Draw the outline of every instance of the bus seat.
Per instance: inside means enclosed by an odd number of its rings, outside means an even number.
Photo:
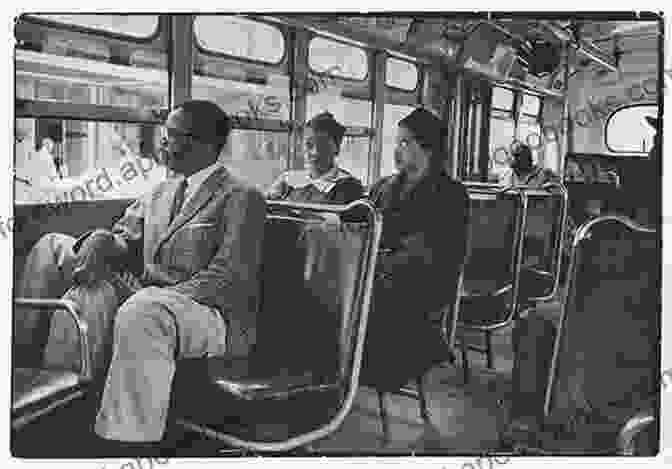
[[[567,220],[567,190],[560,184],[551,183],[540,189],[525,190],[524,195],[527,199],[526,227],[523,242],[522,264],[520,278],[520,300],[525,306],[529,306],[552,299],[556,294],[559,286],[562,256]]]
[[[465,268],[463,285],[460,295],[460,303],[458,325],[462,331],[475,331],[485,334],[486,344],[485,349],[471,344],[467,347],[462,333],[462,352],[465,369],[465,383],[468,378],[468,365],[467,348],[486,354],[488,368],[492,368],[491,332],[510,324],[516,317],[518,306],[518,281],[520,270],[520,262],[521,234],[524,229],[525,213],[524,200],[520,190],[469,187],[470,211],[468,254]]]
[[[48,369],[41,367],[30,368],[13,366],[12,387],[11,426],[13,431],[17,431],[26,425],[74,400],[84,397],[87,386],[91,380],[88,345],[86,333],[86,323],[80,318],[74,303],[66,300],[24,299],[14,299],[15,308],[28,308],[49,314],[58,311],[64,311],[75,324],[79,337],[79,371],[74,371],[52,367]]]
[[[625,449],[618,446],[628,446],[635,438],[632,428],[642,430],[651,419],[632,419],[643,412],[654,417],[659,389],[658,362],[661,301],[660,292],[660,246],[656,231],[639,226],[623,216],[603,216],[585,223],[577,232],[574,240],[568,289],[556,338],[544,404],[544,429],[536,450],[558,453],[572,451],[583,453],[594,451],[617,454]]]
[[[183,427],[212,437],[229,445],[260,451],[283,451],[302,446],[335,430],[349,411],[357,386],[377,248],[381,227],[380,217],[368,202],[358,201],[345,207],[269,202],[262,259],[262,295],[257,327],[257,344],[249,357],[212,357],[179,361],[172,392],[171,413]]]

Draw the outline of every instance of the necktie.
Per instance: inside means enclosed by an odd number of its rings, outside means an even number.
[[[183,178],[176,192],[171,212],[171,216],[170,221],[171,219],[171,223],[180,212],[182,208],[184,202],[187,185],[187,179]]]

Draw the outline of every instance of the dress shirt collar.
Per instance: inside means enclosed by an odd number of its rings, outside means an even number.
[[[197,191],[200,187],[211,174],[222,166],[221,162],[217,161],[211,165],[204,168],[186,178],[187,182],[187,187],[185,192],[185,196],[184,203],[186,203]]]

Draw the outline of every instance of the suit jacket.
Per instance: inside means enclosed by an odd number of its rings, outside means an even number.
[[[259,303],[259,277],[265,217],[265,202],[261,193],[235,178],[223,167],[216,170],[206,179],[171,223],[170,218],[171,209],[179,183],[176,179],[163,181],[153,191],[134,202],[111,230],[125,251],[143,252],[144,267],[142,275],[142,285],[153,285],[173,289],[202,304],[217,308],[225,317],[228,327],[227,348],[233,355],[246,355],[256,340],[256,320]]]

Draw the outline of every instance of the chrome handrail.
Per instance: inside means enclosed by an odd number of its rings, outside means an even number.
[[[82,378],[87,381],[91,379],[91,370],[89,358],[89,349],[87,332],[88,328],[86,321],[79,316],[77,304],[69,300],[59,299],[44,299],[22,298],[15,298],[13,303],[17,306],[24,306],[36,308],[40,311],[48,309],[56,309],[65,310],[68,315],[75,324],[80,342],[80,374]]]
[[[382,216],[368,200],[361,199],[346,205],[307,204],[279,201],[267,201],[269,211],[273,206],[295,210],[303,210],[316,213],[323,212],[335,213],[341,216],[354,209],[361,208],[366,210],[366,222],[372,228],[364,248],[361,263],[362,276],[357,284],[358,292],[353,297],[353,305],[360,310],[357,329],[357,341],[355,347],[351,375],[347,383],[347,389],[345,399],[338,412],[327,423],[312,431],[278,442],[265,442],[244,440],[233,435],[222,433],[183,419],[178,419],[177,423],[184,427],[204,434],[209,437],[222,441],[230,445],[260,452],[275,452],[288,451],[308,444],[331,434],[339,428],[352,408],[359,384],[359,376],[363,354],[365,338],[379,244],[382,233]]]

